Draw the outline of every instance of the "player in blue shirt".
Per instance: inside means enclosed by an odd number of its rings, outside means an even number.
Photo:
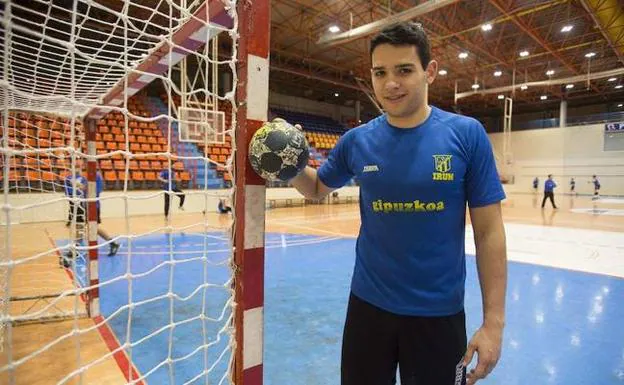
[[[65,196],[69,198],[69,208],[67,221],[66,223],[66,227],[69,227],[74,216],[74,212],[82,215],[82,212],[80,208],[75,206],[75,202],[71,199],[74,197],[74,186],[77,184],[86,184],[86,179],[81,175],[80,168],[79,164],[78,167],[73,175],[71,173],[66,176],[64,180],[64,188]],[[76,197],[80,198],[81,190],[76,190]]]
[[[361,225],[356,245],[356,259],[343,337],[341,377],[343,385],[368,385],[393,384],[398,365],[402,385],[433,385],[472,384],[489,374],[499,360],[505,318],[506,266],[506,244],[500,203],[505,197],[498,175],[490,142],[483,127],[477,120],[444,111],[428,104],[428,88],[438,72],[437,62],[431,58],[429,41],[422,27],[414,23],[404,23],[387,28],[371,41],[373,90],[386,113],[344,134],[319,170],[308,167],[290,182],[308,199],[321,199],[354,177],[359,181]],[[469,208],[477,252],[476,258],[483,298],[483,323],[467,345],[464,307],[464,297],[466,273],[464,244],[465,238],[466,204]],[[476,351],[478,358],[476,367],[465,373]]]
[[[547,199],[550,199],[551,204],[554,209],[557,209],[556,205],[554,201],[554,188],[557,187],[557,186],[553,179],[551,174],[549,174],[547,179],[544,184],[544,196],[542,201],[541,208],[545,208],[545,203]]]
[[[179,209],[184,211],[184,207],[185,196],[182,190],[177,187],[175,176],[175,171],[172,178],[170,178],[170,172],[168,168],[161,170],[159,176],[159,180],[161,184],[162,189],[165,190],[164,199],[164,208],[165,218],[168,218],[169,214],[170,202],[171,196],[171,192],[176,193],[179,199]]]
[[[600,183],[596,175],[594,175],[593,174],[591,183],[593,183],[594,187],[594,195],[592,198],[592,200],[596,200],[600,198],[599,193],[599,191],[601,187]]]
[[[70,196],[75,192],[76,197],[83,199],[87,199],[88,186],[88,182],[85,176],[81,175],[78,169],[75,177],[68,176],[65,180],[65,187],[66,195]],[[97,234],[107,242],[109,242],[109,251],[108,256],[115,256],[120,247],[119,243],[112,241],[112,237],[108,233],[103,227],[98,225],[97,230]],[[96,172],[96,197],[97,223],[101,225],[100,195],[104,188],[104,182],[100,171]],[[87,221],[87,202],[83,200],[76,207],[76,222],[83,226]],[[71,250],[66,253],[62,262],[65,267],[69,267],[69,261],[74,257]],[[83,173],[86,175],[86,163],[84,163]],[[72,201],[70,201],[70,207],[74,206]]]

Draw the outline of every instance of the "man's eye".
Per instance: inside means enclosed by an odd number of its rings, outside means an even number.
[[[380,77],[384,76],[385,72],[380,70],[378,71],[374,71],[374,76],[376,77]]]
[[[403,74],[408,74],[412,72],[412,70],[408,68],[401,68],[399,71],[399,73],[405,75]]]

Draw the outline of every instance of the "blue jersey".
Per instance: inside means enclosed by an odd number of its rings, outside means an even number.
[[[557,187],[556,183],[552,180],[551,179],[547,179],[544,184],[544,191],[547,192],[553,192],[554,188]]]
[[[77,172],[73,178],[71,174],[66,177],[64,181],[65,195],[69,197],[73,196],[74,192],[74,187],[80,184],[84,187],[81,188],[76,188],[75,192],[76,197],[86,197],[85,191],[87,184],[87,179],[78,173]]]
[[[165,169],[160,172],[160,178],[164,179],[168,182],[162,184],[162,189],[165,190],[169,190],[169,184],[170,176],[169,169]],[[174,189],[176,188],[176,183],[175,179],[171,179],[171,188]]]
[[[498,175],[490,142],[482,125],[474,119],[446,112],[432,106],[431,115],[419,126],[407,130],[390,126],[384,114],[342,136],[318,172],[319,179],[329,187],[338,188],[354,176],[359,180],[361,225],[356,246],[356,259],[351,288],[355,295],[376,306],[396,314],[424,316],[439,316],[455,314],[463,309],[466,271],[464,242],[466,202],[470,207],[480,207],[501,201],[505,196]]]

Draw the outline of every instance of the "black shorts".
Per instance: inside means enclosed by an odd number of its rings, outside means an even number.
[[[77,207],[76,218],[76,222],[79,223],[85,223],[87,219],[86,213],[87,211],[87,203],[85,202],[81,202]],[[101,222],[100,212],[100,208],[101,207],[97,206],[97,223],[100,224]]]
[[[351,294],[348,307],[343,338],[341,376],[341,385],[391,385],[396,384],[397,366],[400,374],[401,385],[464,385],[466,380],[466,371],[462,363],[467,344],[464,310],[451,316],[429,317],[401,316],[380,309],[358,298]]]

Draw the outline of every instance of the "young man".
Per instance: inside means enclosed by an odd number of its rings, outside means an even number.
[[[97,221],[98,225],[97,232],[98,236],[102,237],[106,242],[109,242],[109,257],[115,256],[120,247],[120,244],[112,241],[112,237],[98,224],[101,224],[100,195],[103,190],[104,182],[101,173],[98,171],[96,175],[96,199]],[[86,178],[77,174],[78,176],[71,181],[70,185],[73,190],[75,190],[76,196],[82,199],[86,199],[87,195],[88,183]],[[76,217],[77,226],[85,227],[88,221],[87,214],[88,205],[86,201],[81,201],[76,207],[77,214]],[[70,249],[66,254],[62,262],[65,267],[70,267],[70,262],[73,258],[73,253]],[[86,168],[82,171],[86,174]],[[66,188],[68,183],[66,179]]]
[[[221,214],[229,213],[233,210],[232,209],[228,202],[229,202],[229,200],[224,198],[223,199],[219,199],[218,208],[218,212]]]
[[[168,168],[161,170],[159,177],[159,181],[161,182],[162,188],[165,192],[164,197],[164,208],[165,218],[168,218],[169,214],[170,202],[171,196],[171,192],[174,192],[179,198],[179,209],[184,211],[184,206],[185,196],[181,190],[177,186],[175,175],[175,171],[173,177],[170,177],[170,173]]]
[[[538,177],[535,177],[532,183],[533,188],[534,192],[536,192],[537,194],[538,189],[539,181]]]
[[[576,185],[575,178],[573,177],[571,177],[570,182],[570,194],[572,195],[576,195],[575,186]]]
[[[593,174],[591,183],[593,183],[594,187],[594,194],[592,198],[592,200],[596,200],[600,198],[599,193],[599,191],[601,187],[600,183],[596,175],[594,175]]]
[[[70,198],[69,203],[69,207],[68,216],[66,224],[66,227],[69,227],[73,219],[76,208],[74,202],[71,198],[73,197],[74,187],[75,183],[79,181],[83,178],[80,173],[80,169],[78,168],[73,176],[71,173],[66,176],[64,180],[64,191],[66,197]]]
[[[557,210],[557,208],[554,201],[554,188],[557,187],[557,186],[553,179],[551,174],[549,174],[547,179],[544,184],[544,196],[542,201],[541,208],[544,208],[546,200],[549,198],[553,208]]]
[[[428,104],[428,86],[433,83],[438,70],[437,62],[431,59],[429,41],[421,26],[412,22],[388,27],[371,41],[373,90],[386,113],[344,134],[319,170],[308,167],[291,182],[307,199],[322,198],[354,177],[360,182],[361,227],[356,246],[356,260],[343,336],[341,385],[369,385],[394,384],[398,364],[402,385],[456,385],[466,383],[466,367],[478,353],[477,365],[467,375],[467,384],[473,384],[490,373],[499,359],[505,319],[506,267],[506,246],[500,203],[505,197],[497,172],[490,142],[482,125],[474,119],[446,112]],[[468,204],[475,236],[477,264],[483,299],[483,323],[467,345],[464,306],[465,276],[465,209]]]

